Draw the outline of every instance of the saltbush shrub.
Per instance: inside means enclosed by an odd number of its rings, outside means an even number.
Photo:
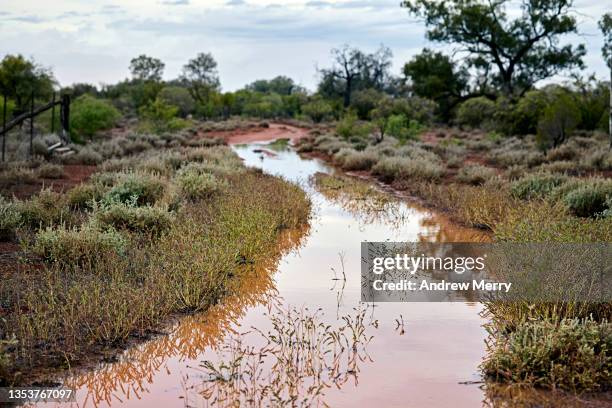
[[[152,175],[144,173],[127,173],[119,177],[118,183],[105,195],[104,200],[110,202],[116,202],[127,203],[135,199],[136,205],[142,205],[153,204],[164,194],[164,183],[158,178]]]
[[[556,188],[567,181],[567,177],[562,175],[541,173],[543,174],[530,174],[516,181],[511,184],[511,193],[516,197],[522,199],[531,199],[546,196]]]
[[[99,225],[124,230],[141,233],[145,233],[157,236],[169,229],[172,223],[174,216],[167,208],[148,206],[136,206],[135,201],[125,203],[120,202],[106,203],[102,203],[99,207],[94,209],[94,218]]]
[[[193,201],[203,199],[210,197],[221,189],[224,183],[223,183],[211,173],[205,171],[199,166],[187,165],[178,172],[176,179],[182,194],[188,199]]]
[[[105,186],[99,183],[84,183],[76,186],[69,190],[67,194],[67,201],[69,206],[76,209],[92,208],[94,202],[101,200],[107,190]]]
[[[496,176],[496,173],[494,169],[485,166],[479,165],[470,165],[461,168],[457,175],[457,180],[463,183],[475,185],[479,185],[484,183]]]
[[[21,216],[15,204],[5,199],[4,197],[0,196],[0,241],[10,241],[15,239],[16,235],[16,230],[21,224]]]
[[[608,209],[607,204],[609,199],[612,195],[612,182],[592,182],[567,193],[563,199],[563,201],[569,210],[575,215],[581,217],[591,217],[599,215]]]
[[[44,163],[38,167],[37,172],[40,178],[54,179],[59,179],[64,177],[64,171],[63,166],[57,164],[49,163]]]
[[[374,152],[368,151],[364,151],[360,152],[356,151],[352,151],[342,156],[342,158],[339,163],[344,170],[352,171],[363,170],[369,170],[372,166],[376,164],[378,160],[378,156]],[[335,155],[338,155],[346,151],[346,149],[343,149]]]
[[[423,159],[413,159],[405,157],[388,157],[380,160],[372,169],[373,173],[388,182],[400,179],[408,179],[412,178],[422,180],[435,180],[440,178],[445,172],[444,167],[436,163]]]
[[[500,382],[527,384],[532,386],[553,389],[563,389],[569,391],[594,391],[607,388],[612,385],[612,324],[606,322],[600,323],[591,320],[565,319],[558,323],[546,321],[531,321],[520,324],[515,331],[508,333],[498,333],[490,353],[483,363],[483,368],[488,377]]]
[[[68,228],[64,226],[48,227],[38,232],[33,247],[33,252],[48,262],[57,263],[67,267],[74,267],[81,266],[86,263],[92,263],[105,259],[109,254],[124,255],[127,247],[127,241],[120,233],[111,228],[103,231],[90,224],[84,224],[80,227]]]
[[[65,198],[60,194],[48,189],[43,189],[37,195],[26,201],[20,201],[16,203],[17,208],[20,213],[23,225],[33,228],[45,227],[64,222],[68,222],[72,220],[72,215],[66,205]]]

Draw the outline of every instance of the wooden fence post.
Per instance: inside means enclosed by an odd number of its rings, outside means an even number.
[[[53,107],[52,105],[51,120],[51,133],[54,133],[55,125],[55,108],[56,94],[57,93],[53,92],[52,99]]]
[[[3,97],[3,123],[2,128],[3,132],[2,147],[2,159],[3,163],[5,161],[6,137],[6,131],[5,133],[6,126],[7,106],[7,97],[5,94]]]
[[[70,129],[70,95],[66,94],[62,95],[61,116],[61,121],[64,132],[66,136],[66,142],[70,141],[69,131]]]
[[[31,97],[31,103],[30,108],[31,106],[30,114],[31,112],[30,125],[30,144],[29,149],[30,157],[32,157],[33,153],[33,144],[34,124],[34,93],[32,90]]]

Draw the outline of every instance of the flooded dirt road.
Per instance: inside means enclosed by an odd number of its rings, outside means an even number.
[[[262,145],[255,143],[234,146],[246,164],[300,183],[312,197],[314,212],[309,228],[299,231],[286,231],[279,244],[281,256],[271,257],[267,265],[256,265],[236,285],[235,294],[205,314],[184,317],[169,333],[130,349],[113,362],[104,364],[94,371],[77,374],[67,379],[65,384],[77,388],[77,402],[72,406],[103,407],[110,406],[153,407],[215,406],[203,391],[211,376],[201,365],[203,360],[219,361],[218,347],[254,328],[264,332],[271,327],[270,313],[274,307],[318,310],[318,318],[325,324],[336,325],[342,315],[354,313],[360,302],[360,242],[365,241],[471,241],[484,239],[476,231],[456,227],[441,217],[407,203],[390,199],[383,211],[349,200],[322,194],[309,180],[315,173],[334,173],[333,169],[318,160],[301,158],[292,149],[282,149],[271,155],[262,154]],[[333,407],[365,406],[406,407],[473,407],[482,405],[484,393],[480,387],[478,366],[484,354],[485,331],[482,327],[481,305],[468,300],[455,303],[385,303],[365,306],[364,323],[368,337],[367,355],[344,373],[346,381],[324,388],[320,402]],[[249,339],[258,337],[250,335],[242,337],[249,347]]]

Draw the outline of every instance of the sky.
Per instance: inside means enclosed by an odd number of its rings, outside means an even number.
[[[159,58],[166,63],[164,79],[176,78],[186,62],[200,52],[211,52],[217,61],[222,86],[225,91],[233,91],[257,79],[268,79],[278,75],[286,75],[313,91],[318,79],[316,69],[331,65],[330,50],[345,43],[373,53],[382,43],[391,48],[394,54],[392,72],[399,74],[404,63],[424,47],[448,51],[453,49],[426,41],[424,24],[409,15],[407,11],[399,7],[399,0],[110,0],[0,0],[0,58],[9,53],[21,53],[52,69],[58,81],[63,87],[79,81],[97,84],[114,83],[129,76],[129,61],[135,56],[145,54]],[[601,79],[610,77],[601,56],[602,38],[596,24],[603,13],[612,11],[612,4],[605,0],[576,0],[574,4],[580,35],[567,36],[564,41],[571,43],[585,43],[588,51],[585,74],[595,73]]]

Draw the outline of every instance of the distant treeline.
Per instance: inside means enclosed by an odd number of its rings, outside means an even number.
[[[179,77],[169,81],[163,80],[164,62],[144,54],[132,59],[129,68],[132,77],[116,84],[99,86],[81,83],[60,90],[75,97],[73,128],[78,136],[90,136],[97,130],[113,124],[121,117],[132,118],[138,117],[143,128],[155,133],[186,127],[186,119],[225,119],[233,115],[263,118],[292,118],[317,122],[330,120],[371,121],[371,131],[382,138],[387,133],[399,138],[411,136],[413,130],[435,123],[480,128],[508,135],[539,134],[544,147],[560,144],[574,129],[607,130],[609,116],[610,84],[577,73],[582,67],[586,48],[581,44],[561,44],[562,35],[577,33],[576,19],[572,13],[572,0],[522,0],[522,15],[512,20],[506,13],[507,1],[485,2],[477,0],[440,2],[425,0],[404,1],[402,7],[426,22],[428,40],[458,47],[457,58],[426,48],[406,62],[399,77],[390,73],[392,51],[383,45],[372,54],[346,45],[332,50],[328,67],[319,70],[319,82],[315,92],[310,92],[287,76],[257,80],[234,92],[222,92],[215,58],[209,53],[200,53],[185,64]],[[51,71],[19,55],[6,55],[0,64],[0,92],[9,97],[8,116],[27,110],[32,90],[38,99],[48,99],[57,85]],[[599,21],[605,40],[603,55],[610,66],[611,16],[606,15]],[[564,83],[536,88],[536,83],[561,73],[569,74],[573,79]]]

